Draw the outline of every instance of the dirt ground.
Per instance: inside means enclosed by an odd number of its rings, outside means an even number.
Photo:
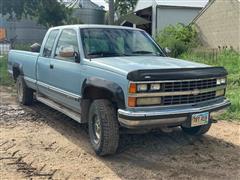
[[[104,179],[201,179],[240,179],[240,124],[235,122],[228,122],[222,121],[214,124],[208,134],[199,138],[188,136],[182,132],[178,127],[171,133],[156,132],[140,135],[122,135],[120,142],[120,146],[117,154],[113,156],[102,158],[96,156],[90,146],[87,133],[86,128],[65,116],[42,104],[37,102],[31,107],[20,106],[16,103],[14,90],[10,88],[0,87],[0,179],[75,179],[79,180],[84,179],[91,179],[95,180]]]

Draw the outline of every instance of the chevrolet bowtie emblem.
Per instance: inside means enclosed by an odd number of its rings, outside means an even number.
[[[192,92],[193,95],[197,95],[200,94],[200,90],[198,89],[194,89]]]

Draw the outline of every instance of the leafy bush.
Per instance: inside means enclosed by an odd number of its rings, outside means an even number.
[[[29,43],[17,43],[15,44],[13,49],[18,50],[30,51],[32,49],[30,48],[31,44]]]
[[[176,57],[185,52],[188,51],[189,48],[197,47],[199,43],[199,41],[197,37],[197,31],[196,31],[194,26],[193,25],[189,25],[177,24],[176,26],[170,25],[168,26],[155,37],[157,38],[155,38],[158,44],[162,47],[166,47],[171,50],[170,56],[175,57]]]

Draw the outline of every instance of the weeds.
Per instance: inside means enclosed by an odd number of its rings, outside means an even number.
[[[4,57],[0,57],[0,85],[8,86],[12,86],[13,85],[13,81],[11,77],[10,79],[10,77],[7,70],[7,56],[2,56]]]

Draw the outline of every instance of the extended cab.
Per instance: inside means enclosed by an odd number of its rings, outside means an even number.
[[[120,127],[135,129],[144,128],[142,129],[168,128],[180,126],[184,132],[193,135],[200,135],[206,133],[213,122],[213,117],[216,112],[229,106],[230,102],[224,97],[227,84],[227,71],[222,67],[213,67],[206,65],[167,57],[150,36],[142,30],[132,28],[113,26],[87,25],[73,25],[50,28],[46,35],[41,46],[35,44],[32,48],[32,52],[11,50],[8,59],[8,70],[16,82],[18,99],[21,104],[30,105],[33,101],[34,96],[39,101],[65,114],[80,123],[88,123],[89,134],[92,147],[98,155],[114,154],[118,146]]]

